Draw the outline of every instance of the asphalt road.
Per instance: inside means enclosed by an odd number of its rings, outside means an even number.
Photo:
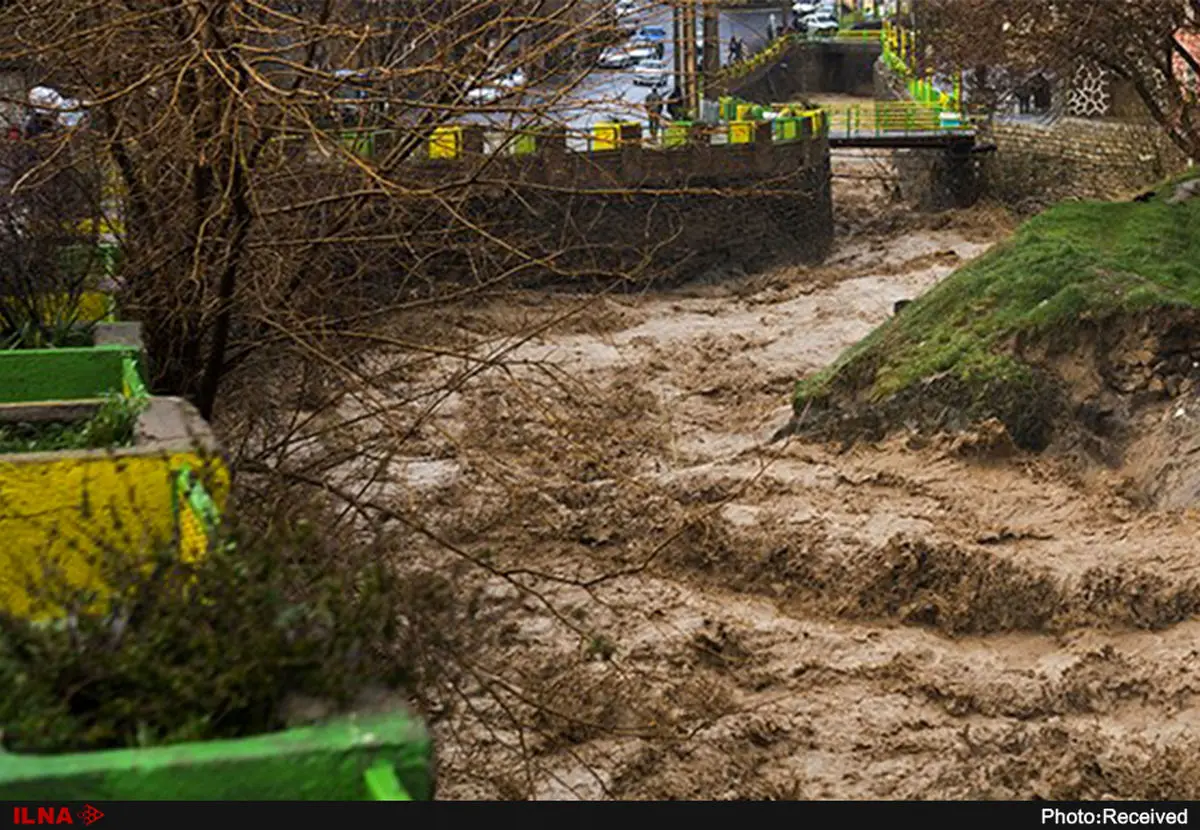
[[[614,119],[639,121],[645,124],[646,116],[643,102],[652,88],[635,84],[632,69],[619,70],[596,70],[574,91],[572,105],[564,111],[564,120],[572,131],[586,132],[595,123]],[[746,54],[750,55],[764,47],[771,13],[763,10],[723,10],[719,22],[721,64],[725,65],[729,59],[729,40],[735,35],[745,43]],[[672,33],[672,20],[670,12],[666,7],[659,7],[653,11],[647,12],[640,21],[644,25],[659,25],[667,30],[669,39],[665,46],[664,60],[668,66],[673,66],[675,46],[670,40]],[[661,88],[659,93],[665,95],[673,87],[673,82]],[[782,23],[782,16],[777,14],[776,25]]]
[[[637,121],[645,125],[647,120],[643,102],[653,88],[634,83],[633,69],[618,70],[596,69],[568,92],[530,91],[528,100],[546,109],[549,116],[557,123],[565,124],[573,137],[568,142],[581,150],[587,144],[584,136],[595,123],[609,121]],[[721,61],[723,66],[729,61],[729,39],[736,35],[745,45],[745,54],[749,56],[763,48],[767,42],[766,34],[772,12],[764,10],[723,10],[719,20]],[[673,66],[675,46],[672,41],[672,18],[668,7],[659,6],[645,12],[636,19],[637,24],[663,26],[668,32],[663,59],[669,67]],[[480,113],[469,117],[468,121],[501,124],[508,120],[505,116]],[[659,89],[664,97],[673,85],[673,80]],[[777,26],[782,22],[782,13],[775,12]]]

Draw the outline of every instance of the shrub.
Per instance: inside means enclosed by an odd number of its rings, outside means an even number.
[[[284,703],[293,692],[342,706],[366,686],[397,686],[408,676],[396,649],[401,625],[395,580],[388,568],[362,555],[347,561],[302,524],[296,530],[272,536],[230,532],[202,561],[190,565],[164,555],[149,568],[110,567],[109,580],[119,598],[105,615],[73,614],[61,621],[41,624],[0,615],[0,725],[5,750],[35,753],[94,750],[253,735],[285,727]],[[81,597],[77,607],[87,607],[87,597]]]

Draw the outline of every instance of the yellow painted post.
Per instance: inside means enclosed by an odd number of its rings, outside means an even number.
[[[430,139],[429,148],[429,158],[434,159],[455,159],[460,157],[462,150],[462,128],[458,126],[443,126],[435,129]]]
[[[734,144],[744,144],[753,142],[754,131],[756,126],[754,121],[738,119],[730,123],[729,128],[729,143]]]
[[[591,145],[592,151],[605,151],[617,149],[620,137],[620,126],[614,123],[605,122],[594,124]]]

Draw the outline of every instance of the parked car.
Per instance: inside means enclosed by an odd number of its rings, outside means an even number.
[[[792,9],[795,14],[803,16],[808,16],[818,11],[819,7],[818,3],[804,2],[798,2],[793,5]]]
[[[339,69],[332,73],[341,83],[334,91],[332,96],[335,102],[334,108],[335,116],[346,122],[356,121],[367,112],[367,100],[369,96],[369,91],[366,84],[367,79],[361,71],[352,69]]]
[[[628,47],[609,47],[604,50],[599,57],[598,62],[598,66],[602,68],[613,69],[617,69],[626,68],[634,65],[638,62],[639,58],[633,55],[631,51]]]
[[[614,10],[615,14],[618,18],[627,18],[635,15],[639,10],[639,3],[635,0],[617,0]]]
[[[36,122],[35,129],[43,125],[47,130],[52,125],[70,128],[75,127],[82,123],[87,114],[86,106],[77,99],[64,97],[52,88],[38,85],[29,91],[28,98],[28,111],[39,118],[31,119]]]
[[[838,20],[833,16],[825,12],[818,12],[802,19],[808,34],[823,35],[831,35],[835,34],[839,31],[840,27]]]
[[[633,40],[649,43],[659,43],[664,42],[667,38],[667,32],[664,26],[642,26],[637,31]]]
[[[660,58],[660,51],[658,47],[645,44],[632,44],[626,47],[626,52],[633,57],[634,64],[647,60],[656,59]]]
[[[633,82],[638,85],[657,87],[665,85],[670,77],[671,71],[666,62],[658,59],[643,60],[634,70]]]
[[[502,89],[511,91],[525,87],[528,82],[527,75],[523,69],[518,68],[508,73],[503,75],[496,80],[495,84]]]
[[[468,91],[465,98],[468,103],[486,105],[494,103],[504,97],[509,91],[499,86],[489,84],[477,87]]]

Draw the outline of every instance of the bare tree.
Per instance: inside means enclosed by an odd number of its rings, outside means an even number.
[[[918,28],[930,50],[921,56],[942,68],[987,67],[1029,72],[1048,68],[1070,78],[1081,62],[1091,63],[1132,84],[1151,116],[1162,126],[1173,143],[1189,157],[1200,157],[1200,110],[1194,86],[1185,83],[1181,67],[1200,72],[1197,55],[1187,47],[1189,37],[1194,37],[1200,17],[1200,0],[1126,0],[1104,3],[1036,0],[924,0],[917,8]]]
[[[461,211],[462,201],[488,169],[486,157],[432,174],[413,171],[437,127],[465,120],[492,124],[514,134],[545,118],[581,73],[550,76],[560,54],[586,46],[603,25],[592,2],[537,0],[471,0],[432,2],[318,0],[263,2],[256,0],[65,0],[27,0],[0,8],[0,54],[88,106],[87,126],[61,138],[87,149],[109,175],[108,211],[123,219],[122,307],[144,323],[158,388],[194,398],[204,414],[211,415],[221,377],[265,332],[306,319],[326,319],[358,278],[391,270],[395,284],[433,281],[453,251],[503,250],[508,259],[539,260],[517,241],[486,231]],[[507,87],[497,101],[482,96],[519,67],[527,84],[548,90],[536,97]],[[344,140],[348,126],[382,134],[369,158],[355,151],[376,137]],[[65,165],[63,155],[48,150],[41,164],[48,169]]]

